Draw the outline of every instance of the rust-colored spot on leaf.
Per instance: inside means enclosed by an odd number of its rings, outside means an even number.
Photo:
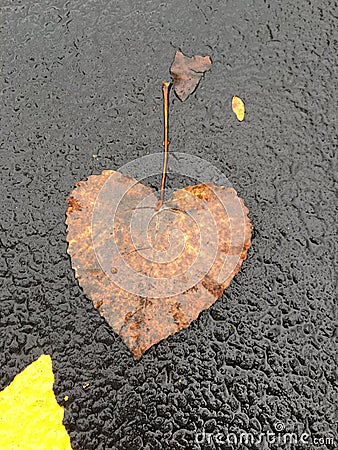
[[[177,324],[178,328],[178,330],[189,327],[189,323],[186,319],[184,312],[181,307],[180,303],[176,302],[177,303],[174,303],[170,310],[170,312],[173,316],[174,320]]]
[[[70,214],[77,210],[81,208],[81,206],[77,200],[73,197],[71,196],[67,199],[68,205],[68,210]]]
[[[174,90],[176,94],[181,101],[185,101],[195,90],[205,72],[210,70],[212,63],[210,56],[195,56],[191,57],[185,56],[181,51],[176,51],[174,59],[170,68],[170,74],[174,81]]]
[[[232,102],[232,109],[236,116],[239,121],[243,121],[244,120],[245,112],[245,106],[243,101],[240,97],[234,96],[233,95]]]
[[[158,200],[153,190],[129,176],[106,169],[101,175],[90,176],[88,180],[79,182],[71,193],[67,214],[67,231],[68,251],[77,278],[86,295],[91,298],[94,306],[131,350],[135,358],[140,358],[145,351],[158,342],[188,326],[204,310],[210,307],[229,285],[232,279],[240,268],[251,242],[251,224],[247,216],[248,211],[234,189],[207,183],[187,187],[177,191],[157,210]]]

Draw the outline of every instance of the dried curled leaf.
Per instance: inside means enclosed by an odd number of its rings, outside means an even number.
[[[205,72],[210,70],[212,64],[210,56],[201,57],[203,56],[195,56],[191,57],[185,56],[181,51],[176,51],[174,59],[170,68],[170,74],[174,81],[174,90],[176,94],[181,101],[185,101],[195,90]]]
[[[139,358],[152,345],[185,328],[220,297],[240,268],[251,242],[251,224],[247,216],[248,211],[234,189],[217,186],[212,183],[201,184],[176,191],[170,200],[166,201],[160,210],[155,210],[158,200],[153,190],[127,175],[107,170],[100,175],[92,175],[85,181],[79,182],[68,200],[67,219],[67,232],[68,250],[76,276],[85,293],[91,298],[95,307],[131,350],[135,358]]]
[[[244,120],[245,112],[245,106],[243,101],[240,97],[234,96],[233,95],[232,102],[232,109],[236,116],[239,121],[243,121]]]

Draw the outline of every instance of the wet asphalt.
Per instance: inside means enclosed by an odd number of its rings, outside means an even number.
[[[250,433],[257,437],[276,430],[276,425],[282,422],[285,432],[308,433],[309,441],[284,448],[333,449],[331,438],[337,440],[337,397],[336,356],[338,329],[334,292],[335,209],[336,100],[334,86],[337,81],[335,44],[337,11],[334,0],[171,1],[19,1],[1,0],[1,168],[0,271],[1,291],[0,314],[0,389],[6,387],[18,372],[44,352],[52,355],[57,401],[65,406],[64,422],[74,450],[237,449],[281,449],[278,443],[227,445],[217,442],[217,437]],[[67,254],[65,218],[66,199],[76,182],[105,169],[117,169],[135,158],[161,151],[162,133],[161,81],[169,77],[168,70],[176,48],[189,55],[211,55],[214,64],[195,93],[184,104],[171,95],[170,149],[201,157],[221,170],[248,205],[254,229],[253,243],[243,267],[225,294],[187,329],[152,347],[139,362],[134,362],[128,349],[99,315],[78,285]],[[232,95],[243,97],[247,112],[245,121],[239,124],[231,110]],[[169,178],[169,187],[183,187],[190,182],[184,177]]]

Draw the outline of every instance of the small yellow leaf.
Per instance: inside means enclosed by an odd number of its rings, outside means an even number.
[[[244,103],[242,99],[236,96],[233,96],[232,101],[232,109],[236,116],[239,121],[243,121],[244,120],[245,112],[245,108]]]
[[[53,391],[54,375],[52,369],[52,363],[50,355],[42,355],[14,378],[11,384],[0,393],[0,442],[1,449],[12,450],[71,450],[70,438],[62,422],[65,409],[57,404]]]

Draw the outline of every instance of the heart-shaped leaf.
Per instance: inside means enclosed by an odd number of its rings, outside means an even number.
[[[153,190],[129,176],[115,171],[106,170],[100,175],[92,175],[85,181],[79,182],[68,199],[67,220],[67,232],[68,250],[76,276],[86,295],[90,297],[95,307],[131,350],[136,359],[154,344],[185,328],[220,297],[240,268],[251,242],[251,223],[247,216],[248,210],[234,189],[207,183],[187,187],[178,191],[157,210],[158,200]]]

